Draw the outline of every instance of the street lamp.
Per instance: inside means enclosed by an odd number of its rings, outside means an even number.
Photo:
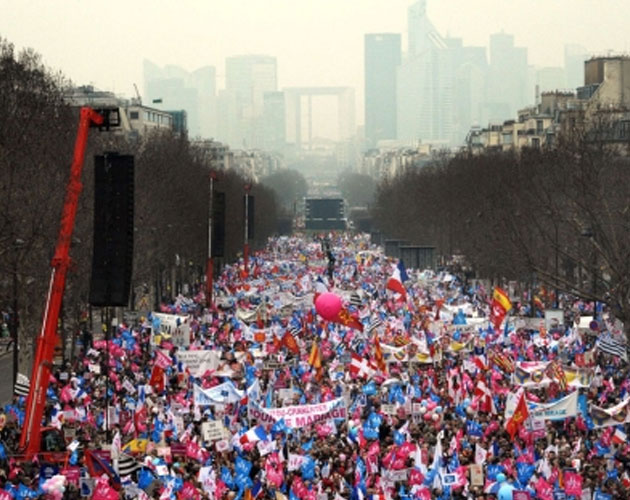
[[[13,347],[13,367],[12,369],[13,383],[14,388],[17,381],[19,359],[18,336],[19,325],[18,304],[18,261],[17,250],[21,248],[24,244],[24,240],[17,238],[14,242],[15,255],[14,256],[14,265],[12,281],[13,308],[13,312],[11,324],[11,332]]]
[[[214,181],[217,179],[216,172],[212,171],[210,172],[209,203],[208,228],[208,249],[207,258],[206,281],[207,308],[212,308],[213,268],[212,245],[213,216],[214,188]]]
[[[243,253],[244,257],[244,265],[245,273],[249,272],[248,271],[249,245],[249,193],[251,189],[251,184],[245,184],[245,197],[244,224],[244,249]]]
[[[558,274],[559,270],[559,260],[558,243],[559,245],[558,238],[558,223],[554,223],[555,231],[555,285],[554,308],[559,310],[559,292],[558,288],[559,288],[558,282],[559,278]]]
[[[595,246],[593,245],[593,258],[592,281],[593,305],[593,320],[595,321],[597,318],[597,268],[597,255]],[[595,232],[589,226],[582,231],[581,236],[594,240],[595,236]]]

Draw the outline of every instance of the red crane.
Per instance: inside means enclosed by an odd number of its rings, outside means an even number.
[[[108,124],[108,117],[88,107],[83,107],[80,111],[80,117],[70,177],[68,182],[56,248],[51,264],[52,270],[41,330],[37,340],[37,347],[33,366],[29,392],[26,403],[25,418],[20,440],[20,450],[28,457],[38,454],[40,450],[42,419],[46,403],[46,396],[50,378],[57,331],[58,319],[65,288],[66,277],[70,263],[70,248],[79,198],[83,186],[81,181],[89,128],[93,126],[102,126]]]

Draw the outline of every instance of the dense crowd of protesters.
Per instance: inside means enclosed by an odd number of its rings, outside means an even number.
[[[580,329],[580,316],[588,305],[564,296],[565,322],[546,330],[543,319],[524,319],[518,303],[498,325],[492,321],[492,291],[479,286],[465,288],[455,275],[408,269],[408,280],[395,273],[398,261],[387,257],[364,236],[331,235],[324,240],[302,237],[273,238],[266,250],[252,257],[248,270],[241,263],[225,268],[216,283],[213,308],[206,308],[203,292],[194,297],[179,297],[131,325],[121,324],[105,339],[97,335],[72,364],[56,368],[50,382],[44,425],[62,432],[67,459],[46,476],[43,463],[14,456],[24,418],[24,396],[5,406],[1,423],[0,482],[3,498],[113,498],[208,499],[270,498],[275,500],[408,499],[575,498],[630,499],[630,446],[624,441],[630,385],[627,358],[599,348],[598,336],[619,327],[602,310],[599,324]],[[533,418],[536,409],[562,406],[575,391],[580,397],[577,413],[561,419]],[[315,299],[323,293],[333,293],[342,300],[342,314],[326,321],[318,312]],[[186,364],[192,350],[214,352],[202,374]],[[274,409],[300,407],[310,418],[301,420],[280,418]],[[521,422],[516,416],[522,399],[531,417]],[[100,469],[88,456],[93,450],[111,470]],[[387,286],[394,274],[404,288]],[[555,367],[537,373],[532,366]]]

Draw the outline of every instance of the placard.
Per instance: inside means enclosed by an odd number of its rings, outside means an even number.
[[[544,314],[546,315],[544,319],[545,323],[545,328],[548,332],[552,329],[561,328],[564,326],[564,310],[553,310],[547,309]]]
[[[282,388],[278,390],[278,392],[279,400],[284,403],[285,402],[289,402],[289,403],[293,402],[293,398],[295,394],[295,391],[291,388]]]
[[[208,421],[202,423],[201,429],[203,438],[205,442],[220,440],[224,437],[224,427],[221,421]]]
[[[484,486],[484,479],[483,468],[481,464],[472,464],[469,466],[470,470],[471,486]]]
[[[299,470],[301,466],[305,459],[305,456],[296,454],[289,453],[287,470],[290,472],[292,471]]]
[[[394,415],[396,414],[395,405],[389,404],[382,404],[381,406],[382,412],[388,415]]]
[[[218,452],[222,453],[230,450],[230,444],[228,440],[226,439],[222,439],[215,442],[215,447],[217,451]]]

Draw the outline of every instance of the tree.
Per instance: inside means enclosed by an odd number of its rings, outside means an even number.
[[[0,282],[0,299],[5,306],[17,299],[20,321],[20,331],[34,335],[41,319],[50,270],[50,260],[58,229],[65,184],[68,177],[73,141],[73,112],[63,102],[63,92],[66,82],[60,75],[53,74],[43,67],[40,57],[29,49],[16,54],[12,44],[0,38],[0,113],[2,117],[0,124],[0,270],[3,278]],[[28,355],[27,345],[23,344],[22,355]]]
[[[368,207],[373,202],[376,189],[375,181],[368,175],[357,173],[350,170],[345,170],[339,175],[337,183],[344,199],[348,202],[351,207]]]
[[[569,292],[585,300],[598,301],[607,305],[614,316],[624,322],[630,337],[630,165],[626,148],[611,147],[609,137],[612,123],[591,122],[588,129],[573,130],[571,135],[561,136],[553,149],[524,149],[518,153],[486,153],[479,155],[464,153],[418,170],[413,170],[379,185],[374,213],[378,225],[392,236],[420,243],[434,243],[443,256],[461,253],[472,263],[480,276],[497,280],[514,279],[525,281],[535,273],[537,279],[552,289]]]
[[[278,205],[285,211],[293,213],[294,204],[303,199],[308,194],[308,187],[307,182],[303,175],[296,170],[288,169],[275,172],[261,179],[261,184],[273,190],[275,194]]]

